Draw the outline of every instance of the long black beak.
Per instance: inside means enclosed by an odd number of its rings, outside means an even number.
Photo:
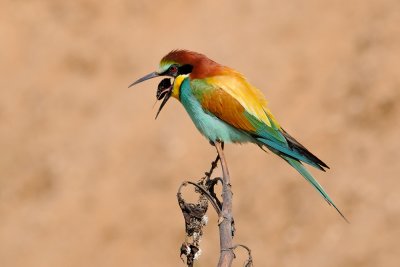
[[[164,98],[162,103],[161,104],[155,118],[156,120],[158,116],[161,111],[169,99],[171,95],[171,91],[167,94],[166,94]]]
[[[156,72],[151,72],[153,73],[148,74],[129,85],[128,88],[129,88],[137,84],[142,82],[153,78],[161,76],[160,75],[160,74]]]

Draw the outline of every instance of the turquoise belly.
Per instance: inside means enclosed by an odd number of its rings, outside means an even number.
[[[217,141],[222,141],[227,143],[231,142],[238,143],[251,142],[252,138],[246,133],[233,127],[211,114],[204,111],[197,99],[193,94],[190,86],[190,82],[187,77],[181,84],[180,95],[180,100],[183,105],[197,128],[206,138],[213,142]]]

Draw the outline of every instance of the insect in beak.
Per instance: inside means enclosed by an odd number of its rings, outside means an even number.
[[[159,100],[163,99],[155,118],[156,120],[158,116],[162,109],[165,105],[169,99],[172,93],[172,89],[173,87],[171,83],[171,79],[167,78],[164,78],[159,84],[157,90],[156,96],[157,100]]]

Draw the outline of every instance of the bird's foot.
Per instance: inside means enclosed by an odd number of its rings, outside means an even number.
[[[221,146],[223,150],[224,148],[224,142],[220,140],[216,140],[216,141],[209,140],[210,145],[211,145],[215,147],[215,142],[221,143]]]

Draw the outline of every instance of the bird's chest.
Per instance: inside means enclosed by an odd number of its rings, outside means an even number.
[[[250,141],[250,137],[242,131],[235,128],[221,120],[212,114],[204,110],[196,97],[193,93],[190,86],[190,82],[186,80],[182,83],[180,95],[180,100],[182,104],[191,118],[196,127],[205,137],[211,141],[217,141],[217,140],[229,143],[230,142],[241,143]]]

